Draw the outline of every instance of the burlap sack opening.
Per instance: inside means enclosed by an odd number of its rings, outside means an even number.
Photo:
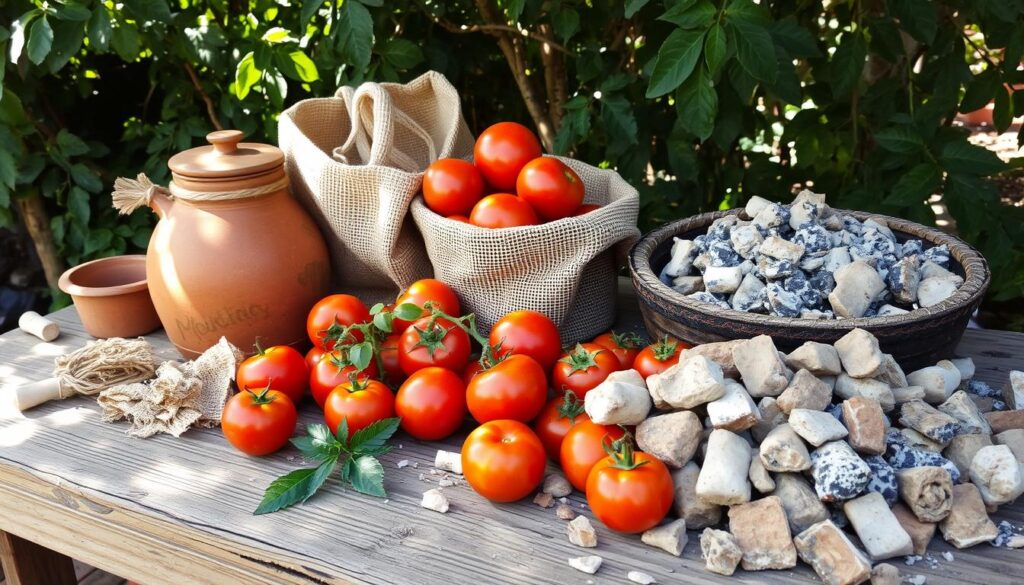
[[[600,169],[575,160],[561,159],[580,175],[586,188],[585,202],[603,205],[599,209],[578,217],[571,217],[537,226],[500,229],[487,229],[447,219],[431,211],[419,197],[412,202],[412,215],[423,237],[435,277],[452,286],[460,296],[465,310],[476,313],[481,327],[487,330],[502,316],[517,309],[531,309],[546,314],[560,327],[563,344],[588,339],[608,328],[614,322],[618,260],[640,234],[636,226],[639,204],[638,192],[613,171]]]
[[[431,266],[419,234],[407,217],[410,203],[420,190],[422,172],[437,158],[469,158],[475,142],[462,116],[458,92],[440,73],[430,72],[407,84],[365,83],[356,89],[341,87],[333,98],[304,99],[284,112],[279,121],[279,145],[284,152],[293,194],[312,213],[328,243],[335,289],[355,294],[369,301],[390,298],[417,279],[431,276]]]

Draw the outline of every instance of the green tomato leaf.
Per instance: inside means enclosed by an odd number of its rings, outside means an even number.
[[[832,58],[830,66],[830,74],[833,96],[840,98],[852,94],[856,88],[861,77],[867,55],[867,44],[863,35],[859,31],[844,34]]]
[[[423,62],[424,57],[423,53],[419,46],[412,42],[404,39],[392,39],[385,44],[381,49],[381,56],[397,69],[408,70]]]
[[[937,191],[941,183],[941,173],[939,168],[931,162],[919,163],[900,178],[894,186],[889,197],[885,200],[887,204],[903,206],[913,206],[921,204]]]
[[[293,505],[305,502],[322,487],[337,465],[337,461],[329,460],[314,468],[298,469],[278,478],[272,482],[265,492],[262,500],[253,514],[257,515],[271,513]]]
[[[373,22],[369,12],[365,6],[357,2],[345,2],[342,6],[338,16],[336,37],[337,47],[341,58],[359,70],[363,70],[369,65],[373,43]]]
[[[731,36],[736,44],[736,53],[737,59],[745,71],[753,78],[761,81],[770,83],[774,82],[777,74],[777,67],[776,54],[772,39],[766,28],[760,24],[747,18],[733,17],[728,20],[729,25],[734,29]]]
[[[400,303],[393,311],[395,318],[405,321],[413,321],[424,315],[424,310],[420,307],[412,303]]]
[[[354,433],[349,444],[350,452],[356,455],[372,453],[377,454],[382,454],[387,442],[399,428],[401,418],[393,417],[374,422]]]
[[[631,18],[640,10],[649,3],[649,0],[628,0],[625,3],[624,12],[625,18]]]
[[[875,141],[885,149],[895,153],[909,153],[918,151],[924,148],[924,143],[923,139],[916,130],[909,126],[890,126],[874,134]]]
[[[704,51],[705,61],[712,76],[718,72],[726,60],[727,54],[727,39],[725,29],[716,22],[708,31],[705,40]]]
[[[577,11],[567,6],[562,6],[552,15],[552,27],[557,37],[566,42],[580,30],[580,19]]]
[[[940,159],[946,171],[952,173],[960,173],[968,175],[978,175],[985,176],[1001,172],[1007,169],[1008,165],[991,151],[985,148],[973,145],[964,140],[949,142],[943,149]]]
[[[355,490],[361,493],[382,498],[387,496],[383,486],[383,479],[384,471],[382,466],[378,460],[373,456],[365,455],[355,459],[350,471],[349,480]]]
[[[347,417],[344,417],[338,427],[335,437],[339,442],[343,451],[350,452],[349,445],[349,429],[347,419]]]
[[[392,331],[393,315],[387,312],[379,312],[373,315],[373,324],[376,328],[385,333],[391,333]]]
[[[65,129],[61,129],[57,136],[57,144],[59,149],[62,154],[68,157],[84,155],[89,152],[89,148],[87,144],[77,136],[71,133]]]
[[[73,186],[68,193],[67,204],[73,218],[81,225],[88,225],[91,215],[91,210],[88,192],[77,186]]]
[[[54,36],[53,30],[46,16],[45,15],[33,22],[29,32],[27,47],[27,54],[30,61],[37,65],[41,64],[51,50]]]
[[[257,83],[261,77],[261,70],[256,68],[254,60],[254,53],[250,51],[239,62],[236,68],[234,90],[235,94],[239,100],[244,99],[249,93],[253,85]]]
[[[349,350],[348,359],[358,371],[363,371],[368,367],[373,358],[373,345],[368,341],[364,341],[354,345]]]
[[[710,137],[714,129],[714,124],[718,106],[718,97],[710,74],[703,68],[699,68],[696,74],[691,77],[679,90],[676,94],[676,106],[679,113],[678,121],[682,128],[703,141]]]
[[[71,166],[70,171],[71,177],[74,183],[91,193],[99,193],[103,188],[103,184],[97,175],[85,165],[81,163],[77,163]]]
[[[655,98],[671,92],[681,85],[691,74],[701,53],[704,37],[704,31],[699,31],[678,29],[673,31],[659,49],[652,72],[646,94],[646,98]]]
[[[714,21],[716,11],[714,5],[707,0],[699,0],[695,2],[691,0],[678,3],[657,18],[660,20],[670,22],[684,29],[692,28],[701,29],[707,29]]]
[[[330,459],[336,459],[341,453],[341,444],[331,433],[329,428],[323,424],[307,425],[306,436],[292,438],[290,442],[308,459],[323,461]]]

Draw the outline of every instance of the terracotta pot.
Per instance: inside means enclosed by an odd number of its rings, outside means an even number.
[[[142,255],[127,255],[103,258],[81,264],[64,272],[59,280],[58,285],[61,290],[71,296],[86,331],[96,338],[120,337],[132,337],[147,334],[161,325],[148,291],[146,273],[146,257]]]
[[[290,195],[284,180],[283,155],[275,146],[239,142],[243,133],[231,130],[212,133],[206,137],[212,146],[199,147],[175,155],[168,163],[173,175],[173,199],[157,192],[149,203],[160,218],[150,241],[147,259],[147,271],[152,299],[168,336],[184,357],[193,358],[223,337],[244,351],[250,350],[258,336],[265,346],[283,344],[298,346],[306,343],[305,324],[308,311],[327,291],[329,272],[327,249],[316,224]],[[271,188],[271,192],[240,198],[216,200],[198,200],[180,190],[213,194]]]

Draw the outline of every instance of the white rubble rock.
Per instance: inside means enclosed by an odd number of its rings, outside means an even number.
[[[951,396],[959,384],[959,376],[954,377],[948,369],[936,365],[923,368],[907,374],[907,381],[910,386],[921,386],[925,393],[924,401],[933,404],[938,404],[943,402]],[[951,383],[956,379],[956,384]]]
[[[752,457],[748,473],[748,477],[752,485],[759,493],[763,494],[772,493],[775,489],[775,483],[771,476],[765,468],[759,457]]]
[[[922,307],[930,307],[938,304],[952,296],[959,287],[963,280],[958,277],[954,278],[948,278],[935,277],[922,280],[918,287],[918,304]]]
[[[721,397],[725,393],[723,372],[720,366],[709,358],[701,355],[691,355],[661,373],[648,377],[647,382],[651,395],[657,397],[674,408],[690,409]]]
[[[858,318],[863,316],[872,302],[874,302],[886,287],[878,273],[873,267],[865,262],[859,260],[838,268],[835,273],[836,286],[828,297],[831,306],[836,315],[845,318]]]
[[[573,568],[579,571],[590,574],[595,574],[599,569],[603,562],[602,557],[595,555],[591,555],[587,556],[568,558],[568,564]]]
[[[899,556],[905,556],[913,553],[913,545],[910,537],[890,509],[883,496],[875,491],[844,503],[843,510],[872,560],[882,560]]]
[[[798,262],[803,254],[805,249],[803,245],[789,241],[777,236],[771,236],[765,238],[759,249],[759,254],[780,260],[787,260],[794,263]]]
[[[434,464],[435,468],[457,474],[463,474],[461,453],[438,450],[436,455]]]
[[[575,518],[567,524],[567,531],[568,537],[571,543],[577,546],[588,548],[593,548],[597,546],[597,534],[590,521],[587,517],[582,515]]]
[[[585,411],[593,422],[602,425],[637,425],[645,420],[652,407],[652,400],[643,377],[634,369],[612,372],[604,381],[587,393],[584,399]]]
[[[759,446],[759,457],[766,470],[774,472],[799,472],[809,469],[811,465],[810,454],[800,437],[789,424],[783,424],[774,428]]]
[[[839,246],[829,250],[825,257],[823,269],[834,274],[842,267],[851,263],[852,259],[850,255],[848,246]]]
[[[696,490],[697,496],[708,503],[723,505],[729,505],[749,502],[751,495],[751,487],[748,479],[749,465],[751,457],[751,447],[741,436],[727,430],[717,429],[710,434],[707,443],[707,453],[697,481]]]
[[[1003,400],[1010,409],[1024,409],[1024,371],[1010,370],[1008,382],[1002,391]]]
[[[848,433],[846,427],[830,414],[826,412],[806,409],[793,409],[789,417],[789,424],[793,431],[813,446],[818,447],[828,442],[844,438]]]
[[[717,530],[710,528],[705,528],[700,537],[700,543],[702,556],[705,560],[705,568],[711,572],[728,576],[733,574],[742,557],[742,552],[735,538],[731,533],[721,530]]]
[[[735,293],[729,301],[733,309],[743,311],[748,311],[755,307],[758,302],[762,302],[761,291],[766,288],[766,284],[752,274],[752,273],[748,273],[744,277]]]
[[[829,511],[818,497],[814,489],[801,473],[779,473],[774,475],[775,488],[773,495],[778,496],[782,502],[792,533],[797,534],[814,524],[830,517]]]
[[[703,280],[706,292],[717,294],[730,294],[736,291],[739,287],[744,275],[740,266],[728,267],[720,267],[708,266],[703,273]]]
[[[879,380],[871,378],[854,378],[842,372],[837,378],[835,390],[836,395],[846,400],[859,396],[876,400],[885,412],[893,411],[896,403],[893,392],[889,385]]]
[[[880,317],[901,315],[909,313],[909,311],[905,309],[889,304],[884,304],[877,310],[876,316]]]
[[[839,355],[835,347],[820,342],[807,341],[788,355],[785,360],[786,365],[794,370],[805,369],[816,376],[827,375],[838,375],[843,370]]]
[[[565,475],[559,472],[554,472],[545,477],[542,487],[542,492],[549,494],[556,498],[568,496],[572,491],[572,487]]]
[[[701,442],[703,428],[697,415],[690,411],[678,411],[648,418],[636,426],[635,438],[640,449],[665,463],[670,469],[680,469],[691,460]]]
[[[723,396],[707,404],[707,413],[713,427],[738,432],[751,428],[759,421],[761,416],[757,406],[742,384],[730,379],[724,379],[724,385],[725,391]]]
[[[721,506],[707,502],[697,496],[696,487],[700,472],[700,467],[692,460],[681,469],[672,471],[672,477],[674,488],[674,495],[673,510],[678,517],[685,520],[689,529],[697,529],[718,524],[721,517]]]
[[[961,375],[961,383],[967,382],[974,378],[976,371],[976,367],[971,357],[964,358],[955,358],[948,360],[951,363],[958,369]]]
[[[639,585],[652,585],[658,582],[656,580],[653,576],[643,572],[634,570],[627,573],[627,579],[630,581]]]
[[[688,541],[685,519],[677,519],[666,524],[652,528],[644,532],[641,536],[641,541],[646,544],[663,550],[677,557],[681,555]]]
[[[675,277],[672,282],[672,289],[680,294],[687,295],[704,290],[704,286],[703,277],[699,276],[689,276],[686,275]]]
[[[744,382],[745,387],[752,397],[777,396],[788,386],[789,380],[786,374],[787,370],[771,337],[764,334],[738,343],[733,349],[733,360]]]
[[[864,329],[855,328],[833,343],[845,371],[849,376],[857,378],[870,378],[879,374],[883,369],[884,356],[879,347],[877,338]]]
[[[774,427],[786,422],[786,414],[778,404],[776,398],[772,397],[763,397],[757,405],[761,418],[750,430],[751,435],[756,443],[760,443]]]
[[[920,270],[922,279],[936,278],[956,280],[959,286],[963,282],[962,278],[931,260],[928,260],[923,263]]]
[[[450,505],[449,501],[441,489],[435,488],[422,493],[421,507],[441,513],[447,513],[449,509]]]
[[[758,250],[764,239],[761,234],[755,226],[751,224],[739,226],[733,228],[730,233],[730,241],[733,245],[733,249],[743,258],[749,260],[755,258]]]
[[[752,195],[745,205],[744,211],[747,217],[753,218],[764,209],[772,204],[772,202],[766,199],[756,195]]]
[[[664,274],[670,277],[675,277],[687,275],[691,272],[693,260],[696,254],[696,246],[693,241],[674,238],[674,242],[671,251],[671,256],[670,260],[663,270]]]
[[[995,506],[1012,502],[1024,492],[1024,477],[1019,463],[1010,448],[1006,445],[983,446],[975,455],[970,465],[969,474],[972,482],[977,486],[986,505]]]
[[[882,364],[882,368],[874,378],[885,383],[892,388],[900,388],[909,386],[905,373],[891,354],[883,354]]]

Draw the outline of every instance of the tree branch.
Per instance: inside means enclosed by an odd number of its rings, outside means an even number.
[[[476,33],[492,34],[497,33],[510,33],[519,36],[525,36],[537,41],[548,45],[566,55],[572,54],[567,48],[557,42],[552,38],[543,34],[494,22],[483,24],[460,25],[427,12],[431,19],[437,24],[450,32],[461,34]]]
[[[549,112],[555,131],[561,127],[561,123],[564,113],[564,105],[568,100],[568,95],[566,75],[562,54],[554,52],[549,45],[542,45],[541,50],[541,55],[544,71],[546,93],[548,98]],[[540,25],[541,33],[548,34],[548,25]]]
[[[202,87],[195,70],[191,64],[186,61],[183,66],[189,77],[195,89],[199,94],[205,104],[209,120],[216,130],[223,130],[223,127],[216,113],[215,105],[210,97]]]

